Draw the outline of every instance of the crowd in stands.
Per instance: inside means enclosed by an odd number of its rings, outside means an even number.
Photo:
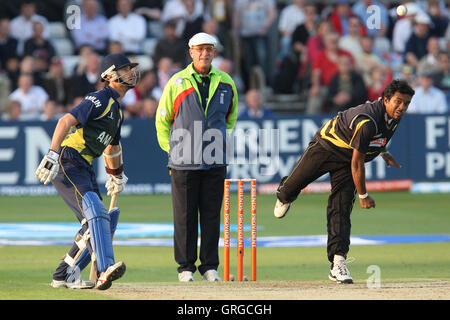
[[[316,0],[42,0],[4,0],[0,17],[0,119],[4,121],[23,120],[55,120],[78,104],[87,93],[101,89],[103,84],[99,80],[99,67],[102,57],[109,53],[121,52],[140,63],[141,82],[122,99],[127,118],[153,118],[164,86],[173,74],[190,63],[187,42],[195,33],[204,32],[215,35],[219,41],[217,57],[213,60],[213,66],[229,73],[235,80],[240,96],[240,119],[272,117],[274,113],[264,106],[268,95],[295,95],[304,100],[304,108],[296,112],[310,114],[334,113],[365,102],[378,99],[386,84],[394,78],[406,79],[417,90],[408,113],[450,113],[450,69],[449,54],[450,44],[449,3],[444,0],[417,1],[349,0],[324,1]],[[406,15],[399,18],[395,9],[401,3],[407,7]]]

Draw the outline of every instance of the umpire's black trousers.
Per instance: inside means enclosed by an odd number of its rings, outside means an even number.
[[[176,262],[179,264],[178,272],[187,271],[195,272],[196,268],[195,263],[197,259],[198,224],[198,217],[200,217],[200,262],[199,271],[202,275],[208,270],[212,269],[217,270],[219,263],[218,247],[220,235],[220,215],[223,198],[223,192],[224,180],[226,177],[226,166],[204,170],[179,170],[171,169],[171,178],[173,213],[174,225],[174,253]]]
[[[351,170],[350,161],[345,161],[332,152],[324,148],[316,137],[309,145],[291,172],[288,177],[283,178],[277,191],[277,197],[282,203],[292,202],[297,198],[303,188],[326,173],[330,173],[331,187],[331,193],[328,199],[327,214],[327,229],[328,233],[327,252],[329,261],[333,262],[334,255],[338,254],[346,257],[349,250],[351,225],[350,216],[355,199],[355,195],[356,189],[353,180]]]

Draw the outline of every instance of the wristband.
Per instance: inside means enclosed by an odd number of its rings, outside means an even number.
[[[116,176],[121,174],[124,170],[124,166],[123,164],[121,165],[117,168],[115,169],[111,169],[107,167],[105,167],[106,172],[109,174]]]
[[[389,153],[388,151],[383,151],[385,152],[380,152],[381,157],[382,156],[386,154],[390,154]]]
[[[50,148],[47,154],[47,157],[53,161],[56,162],[58,162],[60,154],[55,151],[51,149]]]
[[[369,196],[367,192],[366,193],[362,195],[360,193],[359,195],[360,200],[361,199],[365,199]]]

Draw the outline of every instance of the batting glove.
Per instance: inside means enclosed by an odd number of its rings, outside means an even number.
[[[106,183],[105,186],[107,189],[107,196],[111,196],[118,193],[122,192],[128,180],[128,179],[123,172],[119,175],[115,175],[109,174],[109,179]]]
[[[49,184],[50,182],[54,180],[59,170],[59,164],[58,162],[60,154],[52,150],[49,150],[42,160],[35,173],[36,177],[45,185]]]

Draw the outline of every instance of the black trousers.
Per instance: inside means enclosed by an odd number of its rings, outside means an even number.
[[[326,173],[330,173],[331,187],[331,193],[328,198],[327,215],[327,229],[328,233],[327,248],[328,260],[332,263],[335,253],[346,257],[349,250],[351,226],[350,216],[355,199],[355,194],[356,190],[352,176],[350,162],[344,161],[328,150],[323,147],[315,138],[309,145],[288,176],[282,179],[277,191],[277,196],[280,201],[284,203],[295,201],[303,188]]]
[[[178,272],[187,271],[196,272],[195,262],[197,261],[198,223],[200,216],[200,266],[197,268],[202,275],[207,271],[211,269],[217,270],[219,263],[218,246],[220,235],[220,215],[223,198],[223,187],[226,176],[226,167],[219,167],[208,170],[177,170],[171,169],[172,200],[173,208],[174,230],[174,252],[175,260],[179,265]]]

